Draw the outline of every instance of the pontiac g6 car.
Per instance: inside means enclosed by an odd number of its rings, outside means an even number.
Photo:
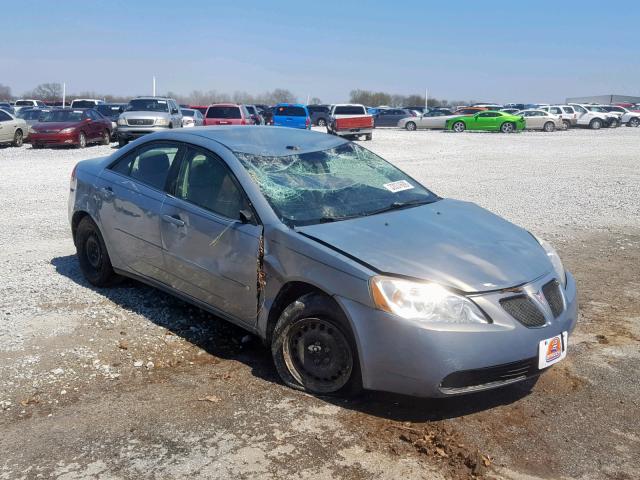
[[[120,276],[132,277],[186,300],[258,335],[270,346],[276,368],[285,384],[314,394],[349,393],[365,388],[422,396],[448,396],[506,385],[537,375],[566,356],[568,338],[576,322],[576,285],[552,247],[542,239],[471,203],[442,198],[372,152],[336,136],[302,130],[245,126],[172,130],[143,137],[110,156],[78,163],[72,174],[69,203],[71,228],[82,272],[93,286],[111,286]]]

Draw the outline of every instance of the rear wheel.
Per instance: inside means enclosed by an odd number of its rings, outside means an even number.
[[[76,230],[75,241],[80,268],[86,279],[93,285],[99,287],[103,287],[111,285],[119,279],[113,270],[105,244],[101,234],[97,226],[90,217],[87,216],[81,220]]]
[[[12,144],[15,147],[21,147],[23,144],[23,134],[21,130],[16,130]]]
[[[325,119],[323,118],[319,118],[317,122],[317,126],[324,127],[326,127],[327,123]]]
[[[567,129],[571,128],[571,122],[568,120],[563,120],[563,122],[565,129]]]
[[[553,132],[555,129],[555,124],[552,122],[546,122],[544,125],[543,130],[546,132]]]
[[[405,126],[406,130],[411,131],[415,131],[417,128],[416,122],[410,121],[408,122],[407,122]]]
[[[84,132],[80,132],[78,138],[78,140],[77,147],[81,149],[86,147],[86,136]]]
[[[460,133],[465,131],[466,127],[464,123],[465,122],[460,121],[453,123],[452,130],[455,132]]]
[[[598,118],[591,120],[591,122],[589,124],[589,128],[596,130],[600,129],[602,126],[602,121],[599,119]]]
[[[366,134],[365,136],[365,140],[370,141],[372,140],[372,134]]]
[[[286,308],[281,315],[274,330],[271,349],[276,368],[284,383],[289,387],[315,394],[353,394],[362,389],[360,370],[355,342],[346,317],[332,299],[319,293],[310,293],[301,297]]]
[[[111,136],[108,130],[105,130],[103,133],[101,141],[102,146],[103,145],[109,145]]]
[[[640,124],[640,119],[636,117],[634,117],[630,119],[628,123],[628,126],[633,127],[638,127]]]
[[[609,127],[611,128],[615,128],[619,127],[620,123],[619,120],[615,119],[614,119],[610,122]]]
[[[516,129],[515,125],[511,122],[506,122],[501,125],[500,130],[503,133],[513,133]]]

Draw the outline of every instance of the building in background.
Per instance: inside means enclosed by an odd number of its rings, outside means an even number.
[[[629,103],[635,104],[640,102],[640,96],[635,96],[619,95],[611,94],[609,95],[588,96],[580,97],[574,97],[566,99],[566,103],[589,103],[606,104]]]

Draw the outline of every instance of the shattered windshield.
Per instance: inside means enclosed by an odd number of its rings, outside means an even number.
[[[438,197],[380,157],[356,144],[348,143],[329,150],[275,157],[270,156],[235,153],[281,220],[289,226],[297,226],[328,222],[369,215],[400,208],[405,208],[437,201]]]

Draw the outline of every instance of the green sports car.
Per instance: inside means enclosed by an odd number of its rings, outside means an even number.
[[[468,130],[499,131],[505,133],[511,133],[525,128],[525,121],[523,117],[518,115],[512,115],[504,112],[494,111],[483,111],[473,115],[461,116],[456,117],[446,120],[445,130],[452,130],[459,133]]]

